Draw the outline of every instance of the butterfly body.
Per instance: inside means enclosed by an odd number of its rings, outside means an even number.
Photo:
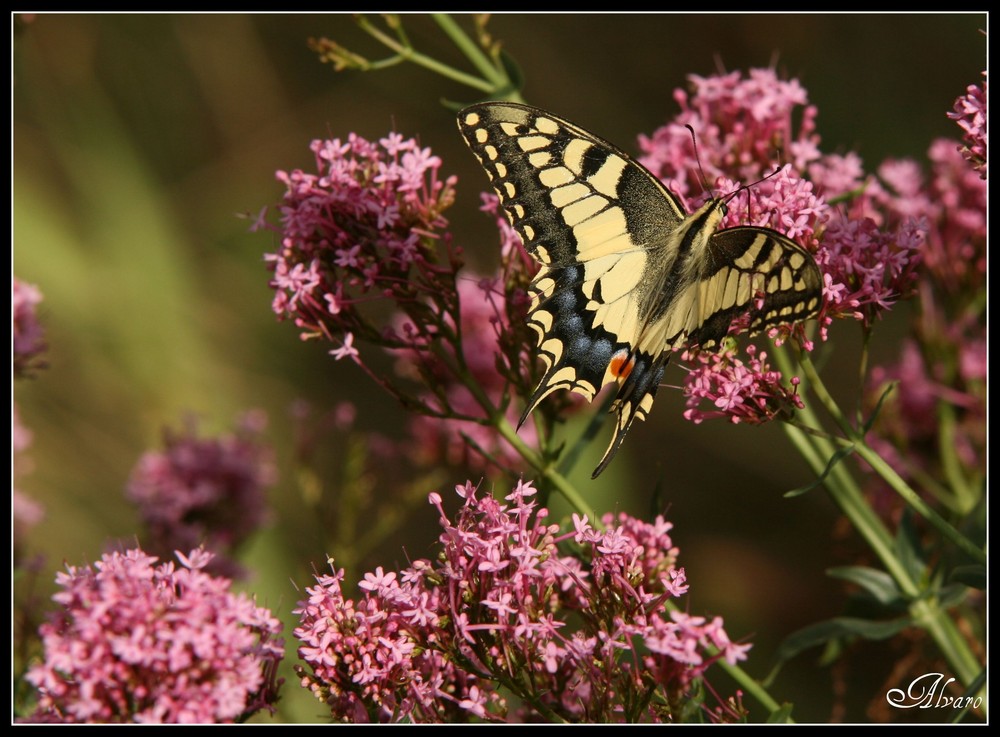
[[[713,347],[727,335],[734,319],[749,312],[751,333],[812,317],[821,305],[822,277],[811,256],[786,237],[770,229],[754,227],[717,228],[726,214],[725,202],[714,198],[687,215],[676,196],[636,161],[606,141],[550,113],[524,105],[498,102],[476,104],[458,113],[459,130],[487,172],[509,220],[541,267],[532,284],[533,300],[528,320],[538,337],[538,347],[547,371],[528,403],[521,422],[553,390],[568,389],[591,399],[608,382],[620,385],[611,409],[619,414],[615,433],[594,477],[606,468],[635,419],[646,419],[671,351],[690,345]]]

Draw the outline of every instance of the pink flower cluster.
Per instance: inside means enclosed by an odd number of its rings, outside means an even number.
[[[927,203],[921,214],[928,220],[928,236],[923,258],[927,271],[939,290],[950,299],[966,301],[985,286],[987,267],[987,184],[965,160],[952,140],[938,139],[932,143],[928,152],[931,165],[931,177],[925,185],[921,178],[921,204]]]
[[[986,181],[978,175],[975,162],[967,159],[953,142],[939,139],[930,146],[931,174],[928,181],[915,172],[886,197],[886,208],[914,212],[927,226],[917,290],[919,306],[913,338],[905,342],[900,357],[893,363],[873,368],[866,404],[873,411],[891,382],[897,383],[882,408],[870,441],[906,479],[955,477],[961,472],[969,489],[981,488],[986,474],[986,416],[987,376],[986,276],[987,212]],[[897,172],[915,168],[903,162],[884,165],[882,171]]]
[[[987,90],[986,71],[983,75],[984,79],[981,86],[971,85],[967,88],[967,94],[956,99],[953,112],[947,114],[962,128],[965,145],[962,150],[964,156],[971,163],[982,179],[987,179]]]
[[[831,216],[831,209],[822,196],[816,194],[816,186],[787,165],[747,190],[743,190],[729,205],[727,214],[720,227],[724,228],[742,225],[750,225],[774,229],[811,250],[818,241],[818,236]],[[719,177],[714,185],[717,192],[736,192],[742,184],[727,177]],[[699,204],[709,196],[696,199]]]
[[[858,155],[822,155],[816,130],[817,113],[798,81],[781,81],[773,70],[755,69],[745,77],[738,72],[707,78],[691,76],[691,91],[674,92],[682,110],[672,123],[641,139],[642,162],[694,207],[712,195],[701,186],[688,125],[694,129],[704,170],[721,197],[738,190],[740,186],[759,179],[732,201],[722,227],[748,224],[776,229],[812,252],[824,276],[824,306],[818,319],[823,339],[834,318],[851,318],[869,326],[882,312],[915,290],[920,263],[932,253],[934,193],[923,186],[916,167],[903,163],[881,167],[886,185],[866,175]],[[751,414],[759,409],[758,422],[775,416],[774,408],[798,404],[794,386],[778,371],[752,369],[757,360],[751,355],[747,361],[706,357],[688,374],[689,418],[699,422],[710,416],[728,416],[735,421],[751,421]],[[718,410],[707,413],[697,410],[697,399],[709,399]],[[789,163],[776,171],[775,161],[783,158]],[[797,333],[807,351],[814,346]],[[796,111],[801,109],[801,122],[795,127]]]
[[[716,353],[685,354],[684,359],[695,365],[689,368],[689,375],[684,386],[687,408],[684,413],[684,418],[698,425],[707,419],[726,417],[733,423],[761,424],[779,416],[788,416],[793,409],[803,407],[802,400],[797,393],[798,379],[793,377],[788,388],[783,382],[781,373],[772,369],[767,363],[767,353],[762,351],[757,357],[757,347],[751,344],[745,348],[749,359],[745,362],[737,358],[734,350],[729,349]],[[699,408],[703,400],[710,402],[716,409],[707,411]]]
[[[348,599],[342,589],[343,571],[320,577],[296,612],[302,620],[294,635],[302,642],[298,652],[309,667],[300,671],[304,684],[329,706],[334,717],[348,721],[444,721],[465,720],[609,722],[671,721],[712,662],[721,657],[732,663],[745,659],[749,646],[731,643],[719,618],[709,620],[681,612],[667,603],[688,591],[684,570],[675,566],[677,551],[668,535],[671,525],[660,517],[650,525],[625,515],[605,516],[603,529],[596,529],[584,518],[575,518],[575,529],[566,533],[546,521],[549,512],[532,501],[535,490],[530,483],[519,482],[503,503],[487,495],[480,498],[471,483],[455,488],[464,502],[452,522],[436,493],[429,498],[441,514],[441,553],[433,560],[418,560],[399,573],[377,570],[363,578],[361,599]]]
[[[824,309],[820,319],[822,333],[824,337],[834,316],[851,316],[867,325],[901,298],[911,293],[917,280],[917,270],[926,236],[926,224],[909,218],[893,230],[880,228],[872,218],[852,219],[838,215],[831,220],[825,232],[822,246],[816,255],[816,260],[824,274]]]
[[[47,347],[44,338],[44,331],[37,317],[36,308],[43,298],[41,292],[36,286],[12,277],[12,341],[13,369],[15,377],[29,375],[32,371],[45,365],[40,357]]]
[[[378,343],[384,340],[383,332],[362,309],[364,303],[388,298],[405,311],[412,312],[422,326],[448,310],[447,295],[454,292],[453,276],[459,262],[450,247],[450,234],[441,232],[448,224],[441,214],[452,202],[455,177],[439,180],[440,159],[414,141],[394,132],[374,143],[352,133],[347,140],[314,140],[311,146],[316,158],[316,173],[278,171],[278,178],[288,187],[281,208],[281,247],[265,257],[273,276],[270,284],[276,293],[271,307],[281,317],[294,319],[304,339],[322,338],[339,345],[330,351],[336,358],[357,358],[356,336]],[[255,227],[270,227],[261,218]]]
[[[700,194],[704,188],[696,167],[691,132],[686,128],[689,124],[694,131],[705,176],[711,181],[725,175],[747,184],[775,170],[775,155],[778,151],[787,156],[794,169],[801,172],[811,162],[819,158],[818,137],[815,133],[816,108],[808,104],[806,91],[797,80],[781,80],[773,69],[752,69],[745,79],[740,71],[706,77],[689,75],[691,91],[676,89],[673,96],[682,109],[672,122],[654,132],[653,137],[639,136],[639,145],[644,154],[639,161],[683,198]],[[800,107],[804,109],[798,128],[793,125],[793,112]]]
[[[230,582],[203,572],[212,555],[200,549],[179,557],[180,568],[171,563],[155,564],[157,559],[137,549],[104,555],[95,566],[69,567],[55,579],[61,590],[52,597],[59,607],[40,631],[44,646],[44,660],[31,668],[26,678],[38,689],[39,701],[33,720],[69,722],[213,723],[238,721],[277,700],[276,668],[283,656],[282,623],[247,597],[229,592]]]
[[[247,412],[239,421],[236,433],[212,438],[198,438],[195,420],[191,418],[180,432],[164,430],[165,451],[150,451],[143,455],[132,472],[126,491],[127,498],[137,505],[147,532],[144,545],[154,554],[167,555],[172,551],[189,549],[203,544],[216,555],[212,565],[213,572],[233,577],[241,575],[243,571],[228,555],[266,522],[269,514],[264,491],[276,481],[276,471],[270,447],[260,441],[259,436],[267,422],[262,411]]]
[[[513,281],[458,274],[461,264],[442,213],[453,200],[455,177],[439,178],[440,159],[410,140],[393,133],[374,144],[352,133],[346,141],[314,141],[318,174],[278,172],[288,189],[282,208],[282,249],[266,258],[274,271],[275,312],[294,318],[306,337],[323,337],[339,345],[330,352],[337,358],[350,358],[415,414],[411,429],[415,439],[413,456],[420,461],[462,463],[479,471],[491,463],[515,463],[517,457],[488,426],[495,407],[509,413],[508,381],[523,374],[531,341],[520,339],[527,328],[514,312],[526,309],[526,300]],[[361,340],[381,347],[395,357],[397,378],[380,374],[359,354]],[[372,305],[376,299],[390,302],[391,312]]]

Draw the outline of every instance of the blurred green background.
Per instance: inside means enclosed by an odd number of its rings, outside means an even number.
[[[291,643],[291,610],[334,544],[309,511],[292,465],[290,404],[301,397],[323,410],[348,397],[359,404],[359,427],[398,435],[406,415],[354,366],[328,358],[325,346],[301,343],[292,324],[275,322],[262,254],[276,245],[273,233],[248,233],[251,215],[283,195],[274,170],[312,167],[311,139],[355,133],[375,139],[392,129],[418,138],[444,160],[443,172],[459,174],[459,197],[448,215],[470,262],[485,271],[498,263],[496,231],[477,208],[487,180],[463,144],[443,100],[472,103],[476,93],[409,64],[374,73],[336,72],[307,49],[306,38],[326,36],[372,59],[386,55],[347,15],[38,15],[16,29],[13,53],[13,274],[41,287],[50,367],[14,390],[23,423],[33,431],[32,470],[17,486],[44,504],[47,518],[31,533],[30,548],[47,555],[46,586],[63,560],[75,564],[96,560],[110,542],[135,536],[137,517],[121,492],[140,453],[160,444],[160,429],[196,411],[204,434],[230,429],[236,412],[253,406],[267,410],[282,479],[271,494],[275,523],[255,540],[246,562],[258,572],[244,587],[281,614]],[[985,15],[532,15],[508,14],[493,17],[489,28],[523,70],[525,100],[558,113],[637,154],[636,135],[653,131],[678,111],[671,93],[691,75],[772,65],[801,81],[816,106],[823,152],[858,151],[870,172],[887,156],[921,160],[934,137],[960,135],[946,113],[986,66]],[[580,485],[596,509],[648,515],[657,485],[691,582],[690,611],[724,615],[730,635],[755,642],[747,670],[763,678],[780,639],[796,628],[840,612],[844,592],[822,572],[842,559],[836,512],[819,491],[790,501],[781,493],[810,481],[807,466],[792,454],[779,428],[686,423],[681,392],[663,389],[648,423],[634,429],[608,474]],[[836,677],[809,652],[783,671],[771,693],[795,704],[800,721],[866,720],[867,701],[883,693],[897,652],[866,645]],[[434,514],[422,509],[388,545],[362,560],[348,580],[377,565],[396,566],[427,554],[438,531]],[[849,408],[857,395],[858,330],[838,324],[825,374]],[[428,17],[405,17],[414,46],[458,65],[462,59]],[[280,719],[322,721],[323,711],[289,674]],[[876,331],[875,361],[894,358],[907,317],[904,305]],[[581,461],[587,473],[603,450],[603,437]],[[446,494],[466,477],[457,470],[440,487]],[[722,694],[733,689],[719,673],[712,681]]]

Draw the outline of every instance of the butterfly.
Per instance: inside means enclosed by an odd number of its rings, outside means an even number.
[[[466,108],[458,113],[459,130],[485,170],[511,224],[541,268],[533,280],[528,324],[537,334],[537,345],[546,373],[529,400],[519,425],[550,392],[566,388],[591,400],[608,383],[619,384],[610,410],[618,413],[614,435],[592,478],[608,467],[634,420],[646,418],[672,351],[689,345],[710,348],[724,340],[734,319],[748,313],[750,334],[814,317],[822,303],[822,276],[812,256],[784,235],[764,227],[717,228],[727,211],[724,200],[713,198],[688,215],[678,198],[644,167],[615,146],[572,123],[544,110],[510,102],[484,102]]]

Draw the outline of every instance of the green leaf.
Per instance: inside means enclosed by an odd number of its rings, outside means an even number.
[[[937,595],[940,606],[945,609],[950,608],[959,604],[965,599],[968,594],[968,587],[960,583],[953,583],[941,588]]]
[[[878,400],[874,409],[869,417],[864,423],[862,429],[862,436],[868,432],[871,428],[880,412],[882,405],[889,395],[895,388],[899,381],[892,381],[885,389]]]
[[[854,451],[854,445],[850,444],[841,448],[834,453],[821,475],[813,482],[807,486],[792,490],[785,493],[783,497],[790,498],[802,495],[823,484],[825,480],[837,463]]]
[[[886,572],[864,566],[848,566],[828,569],[827,574],[835,578],[848,581],[857,585],[869,593],[879,603],[887,606],[900,602],[903,598],[901,592],[892,577]]]
[[[818,664],[822,667],[827,667],[832,665],[842,657],[845,647],[845,641],[841,639],[834,639],[827,642],[818,660]]]
[[[952,723],[959,723],[969,711],[973,701],[986,682],[986,671],[984,667],[961,696],[962,701],[966,706],[953,716]]]
[[[766,720],[766,723],[771,724],[784,724],[790,722],[791,713],[793,709],[793,704],[787,703],[783,703],[780,707],[769,714]]]
[[[985,591],[986,589],[986,567],[979,564],[972,564],[957,567],[952,571],[949,577],[949,583],[960,583],[972,588]]]
[[[895,540],[895,546],[898,558],[913,580],[919,582],[925,579],[926,563],[919,539],[919,535],[913,522],[914,516],[908,508],[903,514]]]
[[[804,650],[824,644],[834,640],[857,637],[868,640],[883,640],[891,637],[907,628],[912,623],[908,617],[884,621],[880,621],[846,617],[838,617],[808,626],[793,633],[778,647],[777,656],[779,660],[789,660]]]
[[[505,49],[501,48],[499,53],[501,63],[505,73],[510,82],[505,88],[496,90],[496,94],[506,99],[506,96],[512,93],[520,93],[524,86],[525,82],[525,77],[523,72],[519,65],[513,57],[507,53]]]

